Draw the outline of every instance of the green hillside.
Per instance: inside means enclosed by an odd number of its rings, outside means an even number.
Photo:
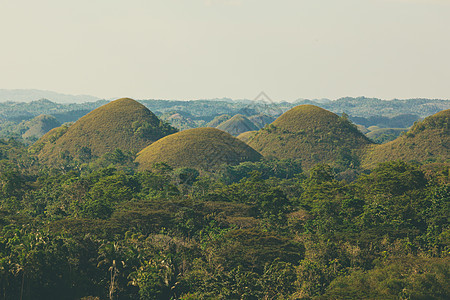
[[[40,115],[25,123],[27,124],[25,124],[28,128],[28,129],[22,136],[24,139],[34,137],[40,138],[41,137],[52,129],[61,126],[61,123],[54,117],[50,115]]]
[[[347,118],[339,116],[324,109],[311,105],[300,105],[288,111],[275,120],[272,124],[262,129],[249,141],[249,145],[265,156],[272,156],[279,159],[287,158],[302,159],[303,167],[308,168],[318,163],[332,162],[339,158],[343,152],[354,152],[371,143],[369,139],[362,134]]]
[[[51,130],[44,135],[37,141],[31,145],[29,146],[28,151],[33,154],[39,153],[47,144],[54,144],[56,141],[58,139],[67,132],[69,127],[66,125],[62,125],[64,126],[57,127]]]
[[[369,168],[375,167],[377,163],[393,160],[397,160],[427,162],[435,162],[448,161],[450,158],[450,110],[445,110],[426,118],[421,122],[416,123],[407,133],[388,143],[380,145],[373,145],[368,148],[363,158],[363,166]]]
[[[247,143],[255,136],[258,131],[246,131],[248,132],[241,133],[241,134],[237,136],[237,138],[246,143]]]
[[[223,131],[213,128],[197,128],[183,131],[163,138],[147,147],[138,154],[136,160],[139,164],[139,169],[151,169],[155,163],[164,162],[174,167],[189,167],[207,170],[211,170],[224,163],[235,164],[246,161],[256,161],[260,159],[261,155],[253,149],[238,139]]]
[[[134,152],[138,152],[153,142],[169,134],[176,132],[176,129],[159,120],[154,114],[141,104],[129,98],[123,98],[111,102],[96,109],[80,119],[67,129],[67,131],[55,140],[45,144],[39,154],[39,159],[43,161],[54,162],[58,160],[61,155],[79,158],[81,153],[84,157],[91,157],[100,156],[105,153],[113,151],[117,148]],[[49,137],[44,136],[43,138],[44,142]],[[37,144],[43,144],[40,139]]]
[[[259,128],[251,121],[246,117],[244,115],[238,114],[237,114],[230,119],[222,123],[215,128],[225,131],[234,136],[238,136],[240,134],[245,132],[250,131],[258,130]]]
[[[372,131],[367,132],[366,135],[369,138],[373,141],[379,143],[385,143],[393,140],[400,136],[401,133],[409,130],[406,128],[380,128]]]

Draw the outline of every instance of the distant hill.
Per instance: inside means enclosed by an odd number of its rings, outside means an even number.
[[[255,124],[258,128],[259,129],[263,128],[266,124],[268,124],[272,123],[275,119],[275,117],[264,114],[257,114],[259,115],[255,115],[248,117],[249,120]]]
[[[184,112],[168,112],[163,114],[160,118],[169,123],[173,126],[180,130],[182,130],[194,128],[199,127],[200,124],[193,119],[195,119],[190,113]],[[206,123],[203,121],[204,122],[199,122],[202,124]]]
[[[0,120],[2,119],[7,121],[18,122],[26,120],[30,120],[35,117],[42,114],[51,115],[55,117],[62,123],[75,121],[86,114],[102,105],[109,103],[109,101],[104,100],[75,104],[65,104],[57,103],[44,99],[37,100],[28,103],[22,102],[0,102]]]
[[[393,140],[400,136],[401,133],[406,132],[409,130],[406,128],[380,128],[375,130],[367,132],[366,135],[369,138],[373,141],[379,143],[385,143]]]
[[[29,138],[33,137],[40,138],[52,129],[61,126],[61,124],[55,117],[48,115],[40,115],[25,123],[27,128],[27,131],[21,136],[24,138]]]
[[[245,132],[250,131],[258,130],[259,128],[251,121],[246,117],[243,115],[238,114],[234,116],[230,119],[218,125],[216,128],[224,131],[234,136],[238,136],[240,134]]]
[[[205,126],[210,127],[216,127],[220,125],[222,123],[230,119],[232,117],[229,115],[225,114],[223,115],[217,116]]]
[[[413,114],[401,114],[393,117],[377,116],[362,117],[350,116],[349,118],[356,124],[366,126],[364,127],[377,126],[383,128],[407,128],[412,126],[416,121],[420,120],[420,116]]]
[[[304,168],[308,168],[318,163],[329,163],[341,158],[344,152],[350,152],[350,155],[356,151],[370,144],[370,140],[365,136],[348,120],[333,113],[319,107],[311,105],[300,105],[290,110],[279,117],[270,125],[258,131],[248,144],[266,157],[272,156],[279,159],[289,158],[302,160],[302,164]]]
[[[359,97],[357,98],[347,97],[345,98],[341,98],[334,101],[323,103],[310,103],[331,111],[338,114],[345,113],[351,116],[360,117],[383,116],[391,118],[402,114],[409,115],[417,115],[422,118],[426,117],[446,109],[450,109],[450,100],[429,99],[385,100],[374,98]],[[400,127],[400,123],[395,125],[390,125],[385,127]],[[367,127],[375,124],[371,124],[361,124]],[[301,100],[295,104],[303,104]],[[411,125],[401,125],[401,127],[407,127]],[[358,121],[354,120],[359,125]]]
[[[54,162],[58,160],[60,156],[89,159],[92,157],[97,157],[107,152],[111,152],[117,148],[134,152],[138,152],[153,142],[169,134],[176,132],[176,129],[159,120],[154,114],[141,104],[131,99],[125,98],[111,102],[96,109],[80,119],[67,129],[67,131],[55,140],[45,144],[42,148],[39,154],[40,160],[45,161]],[[48,136],[43,136],[43,140],[48,139]],[[39,139],[38,144],[43,143]]]
[[[258,161],[262,156],[256,151],[241,141],[227,133],[218,129],[207,127],[209,128],[201,128],[191,129],[167,136],[161,139],[147,147],[138,154],[136,160],[139,164],[139,169],[151,169],[155,163],[164,162],[174,167],[190,167],[205,170],[211,170],[225,163],[230,164],[236,164],[246,161]]]
[[[258,131],[246,131],[248,132],[241,133],[241,134],[237,136],[237,138],[246,143],[248,143],[250,139],[251,139],[256,135]]]
[[[38,100],[43,99],[47,99],[59,103],[71,103],[90,102],[100,100],[100,98],[88,95],[72,95],[59,93],[51,91],[40,90],[34,89],[0,89],[0,102],[14,101],[15,102],[29,102]]]
[[[370,168],[375,167],[377,163],[393,160],[415,161],[422,162],[444,162],[450,160],[450,110],[445,110],[426,118],[421,122],[416,123],[407,133],[388,143],[380,145],[369,146],[363,157],[363,167]]]

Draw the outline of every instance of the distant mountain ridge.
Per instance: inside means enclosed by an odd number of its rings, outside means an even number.
[[[17,102],[29,102],[38,100],[43,99],[47,99],[57,103],[75,103],[90,102],[100,100],[100,98],[94,96],[88,95],[74,95],[66,94],[50,91],[34,89],[0,89],[0,102],[6,102],[10,101]]]
[[[450,108],[450,100],[434,99],[426,99],[422,98],[401,100],[397,99],[389,100],[382,100],[377,98],[357,97],[359,98],[345,97],[330,102],[322,103],[310,103],[315,101],[304,100],[296,102],[295,105],[304,104],[312,104],[323,108],[338,114],[345,113],[351,116],[364,117],[378,116],[393,117],[402,114],[408,114],[417,115],[423,118],[434,114],[440,111],[445,110]]]

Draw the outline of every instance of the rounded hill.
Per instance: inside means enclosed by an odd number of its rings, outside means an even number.
[[[230,119],[222,123],[215,128],[225,131],[234,136],[238,136],[240,134],[245,132],[250,131],[258,130],[259,128],[251,121],[246,117],[244,115],[238,114],[237,114]]]
[[[176,129],[159,120],[154,114],[143,105],[129,98],[123,98],[111,102],[92,111],[77,121],[71,126],[64,133],[54,140],[45,144],[39,154],[39,158],[44,161],[57,161],[61,155],[77,158],[81,156],[88,159],[100,156],[107,152],[111,152],[116,149],[138,152],[153,142],[169,134],[176,132]]]
[[[179,132],[168,136],[161,139],[147,147],[138,154],[136,160],[139,164],[139,169],[149,169],[153,168],[154,164],[162,162],[166,163],[173,167],[189,167],[206,170],[212,170],[222,164],[236,164],[246,161],[256,161],[260,159],[261,155],[243,142],[223,131],[213,128],[196,128]]]
[[[407,132],[396,139],[385,144],[369,146],[363,157],[363,167],[370,168],[374,167],[379,163],[391,160],[396,160],[413,161],[429,163],[434,162],[444,162],[450,160],[450,110],[445,110],[426,118],[420,122],[416,122],[414,126]]]
[[[21,136],[24,138],[33,138],[31,137],[39,138],[54,128],[61,126],[61,123],[54,117],[50,115],[39,115],[26,123],[25,125],[28,127],[27,131]]]
[[[344,152],[351,152],[355,154],[364,147],[371,144],[370,140],[359,131],[356,126],[349,121],[345,116],[341,117],[329,111],[313,105],[301,105],[293,108],[282,115],[271,124],[260,130],[249,140],[248,144],[265,156],[271,156],[281,159],[287,158],[296,159],[301,159],[304,168],[309,168],[318,163],[330,163],[336,160]]]

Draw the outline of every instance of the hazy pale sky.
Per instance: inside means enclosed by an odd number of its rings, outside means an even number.
[[[253,98],[262,90],[276,100],[294,100],[298,98],[337,98],[347,96],[379,97],[384,99],[422,97],[450,99],[450,0],[170,0],[72,0],[0,0],[0,88],[10,89],[23,88],[44,89],[73,94],[89,94],[104,98],[126,96],[141,99],[190,99],[224,97],[239,98]]]

